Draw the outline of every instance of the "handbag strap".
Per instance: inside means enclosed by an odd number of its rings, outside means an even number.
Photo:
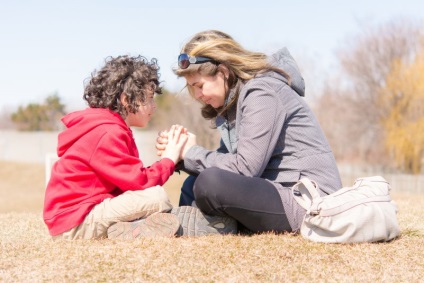
[[[306,210],[309,210],[311,206],[313,200],[321,199],[321,197],[318,190],[318,184],[315,182],[305,177],[301,179],[292,187],[292,194],[294,198],[298,203],[298,204]]]
[[[334,207],[330,209],[328,209],[312,212],[311,213],[316,215],[319,214],[319,215],[324,217],[328,216],[332,216],[341,213],[354,207],[362,204],[374,202],[391,202],[391,199],[389,195],[384,195],[380,196],[377,196],[364,198],[351,201],[343,204],[337,207]]]

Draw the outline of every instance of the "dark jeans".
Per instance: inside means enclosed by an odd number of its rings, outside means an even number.
[[[179,206],[191,206],[194,200],[197,206],[205,213],[210,215],[229,216],[235,219],[246,228],[253,232],[262,232],[271,231],[278,232],[291,231],[291,229],[279,194],[276,188],[268,181],[264,179],[255,177],[248,177],[224,170],[216,168],[208,168],[200,173],[197,177],[193,176],[189,176],[185,181],[182,187]]]

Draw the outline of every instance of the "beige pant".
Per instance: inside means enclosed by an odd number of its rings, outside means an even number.
[[[77,239],[98,239],[107,237],[107,229],[116,222],[124,222],[144,218],[156,212],[167,212],[171,210],[172,206],[164,189],[160,186],[156,186],[140,191],[128,191],[114,198],[109,198],[94,207],[89,213],[81,224],[62,234],[53,238],[59,238],[72,240]]]

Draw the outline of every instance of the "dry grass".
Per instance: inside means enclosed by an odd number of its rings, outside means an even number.
[[[399,206],[399,218],[402,234],[400,238],[389,243],[344,245],[331,245],[312,243],[292,234],[282,235],[267,234],[250,236],[213,236],[194,238],[172,238],[142,239],[124,242],[111,240],[91,241],[52,241],[40,217],[44,186],[44,167],[39,165],[4,163],[0,163],[0,224],[0,282],[305,282],[309,281],[328,282],[422,282],[424,278],[424,224],[422,220],[424,195],[394,192],[392,196]],[[167,188],[173,202],[178,200],[178,187],[184,176],[174,176]]]

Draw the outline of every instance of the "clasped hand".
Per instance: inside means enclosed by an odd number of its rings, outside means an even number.
[[[173,125],[169,130],[165,130],[158,132],[158,136],[156,140],[156,144],[155,146],[157,150],[157,155],[163,158],[171,144],[172,131],[178,128],[178,135],[185,138],[185,141],[180,151],[179,160],[183,160],[187,152],[192,146],[197,145],[196,139],[195,135],[187,131],[187,129],[179,125]],[[174,137],[175,139],[175,132]]]

